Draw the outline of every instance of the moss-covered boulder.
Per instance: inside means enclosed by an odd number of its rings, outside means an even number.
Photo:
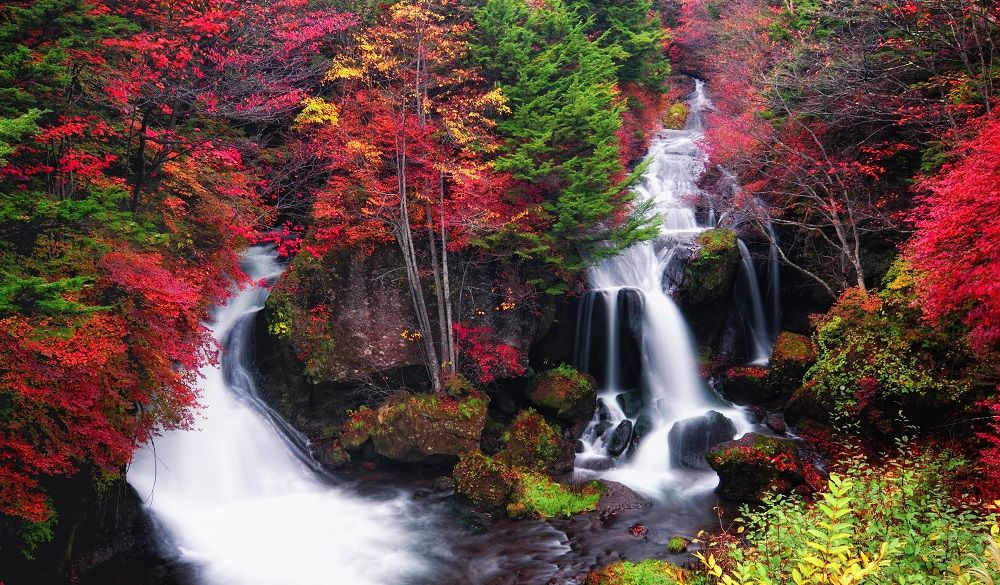
[[[787,398],[801,386],[803,377],[809,368],[816,360],[816,349],[812,341],[808,336],[787,332],[781,332],[777,338],[772,352],[767,380],[767,386],[770,394],[775,397]]]
[[[458,399],[427,394],[415,395],[402,391],[391,397],[377,410],[375,429],[370,433],[376,453],[393,460],[408,463],[426,463],[453,462],[461,455],[477,450],[486,419],[487,398],[478,394]]]
[[[463,454],[453,470],[456,492],[465,496],[475,506],[482,509],[495,510],[504,508],[509,501],[516,479],[516,474],[510,467],[487,456],[478,451]]]
[[[758,404],[765,402],[773,397],[768,384],[768,368],[760,366],[740,366],[730,368],[725,372],[722,381],[726,396],[732,400],[743,403]]]
[[[502,435],[502,447],[497,454],[497,459],[506,465],[523,468],[532,471],[556,473],[566,471],[565,461],[567,452],[570,458],[570,468],[572,468],[572,445],[563,439],[559,428],[548,423],[543,416],[531,409],[519,413],[508,429]]]
[[[705,456],[710,466],[719,474],[720,482],[716,492],[724,499],[746,502],[759,502],[767,492],[788,493],[804,483],[803,469],[798,449],[793,441],[756,433],[749,433],[741,438],[718,445]]]
[[[567,517],[576,514],[595,510],[602,494],[603,486],[595,480],[579,487],[567,486],[554,482],[546,475],[530,472],[519,472],[515,483],[510,502],[507,506],[507,513],[512,518],[540,518]]]
[[[803,384],[789,397],[784,406],[783,413],[787,422],[796,425],[806,421],[827,422],[830,418],[830,414],[835,411],[835,404],[827,397],[822,396],[818,393],[814,382],[810,381]]]
[[[596,402],[596,384],[590,375],[581,373],[569,366],[562,365],[542,373],[534,380],[528,391],[528,397],[534,404],[551,412],[556,416],[568,422],[575,422],[591,418]]]
[[[685,578],[684,570],[668,562],[654,559],[650,559],[637,563],[626,561],[619,561],[588,574],[584,581],[584,585],[677,585],[690,582]]]
[[[718,228],[701,232],[697,238],[698,249],[684,270],[684,275],[677,292],[678,301],[697,337],[703,344],[710,344],[718,335],[725,321],[728,311],[721,309],[727,306],[732,296],[734,284],[740,260],[737,235],[733,230]]]
[[[341,447],[349,452],[357,452],[370,439],[377,423],[377,415],[376,411],[366,406],[362,406],[356,410],[348,411],[347,418],[341,425],[337,433]]]
[[[462,494],[477,508],[488,510],[503,510],[512,518],[548,518],[560,516],[566,517],[578,513],[595,510],[603,492],[603,486],[597,482],[592,482],[580,487],[562,485],[554,481],[545,474],[506,464],[498,457],[489,457],[477,451],[463,455],[453,470],[457,493]]]

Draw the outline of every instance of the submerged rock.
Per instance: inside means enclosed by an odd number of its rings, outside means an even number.
[[[709,411],[705,415],[689,418],[676,422],[671,428],[668,434],[668,443],[670,450],[671,465],[695,469],[710,469],[705,456],[714,447],[735,437],[736,431],[734,424],[728,418],[716,411]]]
[[[471,396],[459,400],[435,395],[413,395],[404,391],[393,396],[377,410],[377,424],[371,435],[376,453],[393,460],[408,463],[429,463],[454,461],[461,455],[477,450],[486,419],[487,399],[481,396]]]
[[[746,502],[759,502],[767,492],[788,493],[804,483],[803,469],[797,446],[792,440],[754,433],[749,433],[740,439],[720,444],[705,456],[712,469],[719,473],[720,481],[716,491],[724,499]]]
[[[607,452],[613,456],[621,455],[629,446],[631,441],[633,426],[632,422],[628,420],[623,420],[616,428],[612,434],[607,446]]]
[[[570,422],[588,419],[592,417],[596,402],[596,385],[592,377],[565,366],[543,372],[536,378],[528,392],[528,398],[536,405],[544,409],[551,410],[558,418]]]
[[[637,510],[646,509],[654,504],[645,498],[626,486],[617,482],[606,480],[599,480],[604,489],[600,499],[597,505],[597,511],[602,514],[606,514],[615,513],[628,510]]]

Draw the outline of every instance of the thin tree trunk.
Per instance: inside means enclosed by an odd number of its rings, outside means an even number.
[[[437,255],[437,247],[433,227],[433,207],[427,203],[425,207],[426,219],[426,225],[431,261],[431,267],[434,278],[434,285],[439,331],[439,347],[443,361],[442,366],[445,372],[452,373],[448,361],[446,322],[444,318],[444,306],[445,302],[441,272]]]
[[[454,340],[454,326],[451,299],[449,269],[449,260],[447,246],[447,228],[445,220],[445,213],[444,197],[445,185],[443,172],[439,174],[440,229],[442,264],[442,276],[444,292],[444,320],[446,324],[446,344],[449,373],[455,374],[457,366],[457,358]]]

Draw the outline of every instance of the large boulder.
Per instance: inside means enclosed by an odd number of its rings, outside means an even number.
[[[559,418],[568,422],[576,422],[582,420],[589,420],[593,413],[596,402],[596,384],[590,375],[583,374],[568,366],[561,366],[542,373],[533,382],[528,391],[528,398],[536,405],[551,412]]]
[[[472,451],[461,456],[453,471],[453,475],[456,485],[456,492],[465,496],[476,507],[489,510],[502,509],[507,503],[512,493],[514,485],[514,473],[510,467],[487,456],[478,451]]]
[[[770,368],[767,378],[767,386],[771,395],[778,398],[787,398],[801,386],[803,377],[817,358],[816,349],[811,340],[808,336],[783,331],[777,337],[770,361]]]
[[[698,340],[705,345],[711,344],[718,337],[729,311],[722,309],[730,304],[740,259],[737,235],[732,230],[717,228],[699,233],[697,240],[698,250],[686,267],[677,294],[680,305]]]
[[[620,422],[612,433],[607,446],[607,450],[610,455],[615,456],[621,455],[629,447],[631,440],[633,428],[632,422],[626,419]]]
[[[736,434],[736,429],[732,421],[717,411],[710,411],[704,415],[677,421],[671,428],[668,434],[668,441],[671,465],[695,469],[710,469],[705,457],[710,450],[717,445],[733,439]]]
[[[653,503],[626,486],[617,482],[606,480],[599,480],[603,487],[603,491],[597,505],[597,512],[604,514],[611,514],[631,510],[639,510],[651,507]]]
[[[502,435],[503,446],[497,454],[496,459],[504,464],[538,472],[559,473],[572,470],[573,454],[571,442],[564,440],[558,427],[551,425],[537,412],[527,410],[520,413]]]
[[[375,450],[378,454],[396,461],[408,463],[427,463],[454,462],[460,455],[478,450],[487,412],[487,398],[478,394],[459,399],[434,395],[414,395],[404,391],[396,394],[378,409],[376,426],[371,435]]]
[[[719,475],[720,481],[716,491],[724,499],[745,502],[760,502],[765,494],[771,492],[788,493],[804,483],[803,469],[797,446],[791,440],[755,433],[749,433],[739,439],[723,443],[717,446],[705,456],[709,464]]]
[[[631,418],[636,416],[642,408],[643,404],[641,393],[635,390],[618,394],[615,399],[625,416]]]

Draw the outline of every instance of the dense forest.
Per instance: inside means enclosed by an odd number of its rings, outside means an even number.
[[[0,7],[0,583],[270,584],[493,583],[617,585],[992,584],[1000,581],[1000,146],[1000,6],[989,0],[12,0]]]

